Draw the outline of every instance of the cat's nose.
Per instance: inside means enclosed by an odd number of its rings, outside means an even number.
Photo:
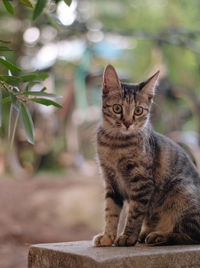
[[[128,129],[132,123],[133,122],[127,121],[125,121],[124,124],[126,127]]]

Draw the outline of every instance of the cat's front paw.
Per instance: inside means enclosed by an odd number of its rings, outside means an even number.
[[[123,235],[125,234],[121,235],[115,240],[115,245],[118,246],[133,246],[135,245],[137,241],[137,237],[133,236]]]
[[[153,232],[149,233],[145,240],[145,244],[152,245],[161,245],[167,243],[168,238],[167,235],[161,232]]]
[[[146,238],[148,234],[147,232],[144,232],[140,233],[138,240],[139,243],[144,243]]]
[[[93,243],[95,247],[101,247],[112,246],[113,242],[115,238],[109,235],[105,234],[100,234],[96,235],[93,239]]]

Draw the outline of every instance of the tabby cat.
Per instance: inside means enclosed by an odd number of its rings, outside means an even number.
[[[94,246],[130,246],[135,245],[137,241],[142,243],[154,245],[167,244],[193,244],[200,243],[200,176],[195,166],[190,158],[182,148],[167,137],[155,132],[152,128],[149,120],[151,104],[159,74],[158,72],[144,82],[136,84],[129,84],[120,82],[113,66],[108,65],[104,71],[102,97],[102,121],[97,133],[97,151],[100,165],[105,181],[105,232],[94,237]],[[125,226],[122,234],[118,235],[118,229],[120,213],[126,200],[128,204],[128,211]]]

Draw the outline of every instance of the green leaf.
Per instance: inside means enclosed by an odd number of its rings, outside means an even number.
[[[17,86],[18,85],[20,81],[19,77],[13,76],[3,75],[5,76],[0,76],[0,81],[3,81],[11,85]]]
[[[48,88],[44,87],[39,91],[41,92],[43,92]]]
[[[46,15],[48,20],[52,27],[56,29],[56,30],[60,30],[60,29],[57,23],[56,22],[56,21],[53,15],[48,13],[45,13],[45,15]]]
[[[13,50],[5,46],[0,46],[0,51],[11,51]]]
[[[48,73],[44,73],[43,71],[43,73],[39,73],[37,70],[36,72],[29,74],[21,76],[20,75],[20,79],[22,82],[37,81],[41,81],[45,80],[48,76]]]
[[[12,124],[12,120],[13,116],[14,108],[13,104],[11,102],[9,115],[8,130],[8,135],[9,139],[11,135]]]
[[[63,107],[59,104],[51,100],[43,98],[29,98],[29,100],[34,102],[42,104],[48,106],[52,105],[58,108],[62,108]]]
[[[0,40],[0,43],[8,44],[12,43],[10,41]]]
[[[15,118],[14,127],[13,128],[12,135],[10,143],[10,148],[12,149],[13,148],[14,140],[16,132],[18,121],[20,113],[20,111],[18,111]]]
[[[34,140],[33,127],[34,129],[32,118],[29,111],[26,106],[22,103],[21,104],[21,115],[22,121],[25,131],[27,139],[29,143],[34,144]]]
[[[11,92],[10,95],[11,102],[9,115],[8,130],[8,135],[9,139],[11,136],[11,140],[10,147],[12,148],[14,141],[14,139],[16,131],[19,115],[21,110],[16,98]],[[13,129],[12,131],[13,120],[13,116],[16,115],[15,117]],[[15,113],[15,109],[16,111],[18,113]],[[12,138],[11,135],[11,131],[12,133]]]
[[[2,99],[2,104],[3,104],[7,103],[11,101],[10,97],[9,96]]]
[[[33,11],[33,20],[35,20],[42,12],[46,5],[47,1],[48,0],[37,0],[35,7]]]
[[[33,8],[33,7],[32,3],[28,0],[20,0],[21,3],[28,7]]]
[[[73,0],[64,0],[64,1],[69,7],[71,5],[72,1]]]
[[[16,111],[19,111],[20,109],[19,103],[16,96],[12,93],[10,91],[9,95],[10,93],[11,102]]]
[[[9,70],[14,71],[21,72],[21,69],[13,64],[1,58],[0,59],[0,63],[7,67]]]
[[[2,125],[2,92],[0,89],[0,128]]]
[[[52,93],[48,93],[40,91],[26,91],[22,93],[18,93],[20,94],[34,96],[40,96],[49,97],[60,98],[63,96],[59,96],[57,95]]]
[[[12,15],[14,15],[14,10],[12,6],[8,0],[3,0],[3,3],[8,12]]]
[[[34,81],[32,82],[28,82],[26,86],[24,91],[27,92],[28,92],[30,88],[31,88],[35,85],[39,83],[39,81]]]

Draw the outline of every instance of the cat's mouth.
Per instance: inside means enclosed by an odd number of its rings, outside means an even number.
[[[131,124],[131,126],[127,128],[128,127],[123,127],[121,128],[121,132],[124,134],[129,134],[133,132],[134,130],[133,126]]]
[[[134,132],[135,130],[136,132],[137,127],[133,124],[128,125],[130,126],[126,126],[122,123],[117,122],[116,121],[115,126],[117,129],[118,132],[119,130],[122,134],[127,135],[128,135]]]

